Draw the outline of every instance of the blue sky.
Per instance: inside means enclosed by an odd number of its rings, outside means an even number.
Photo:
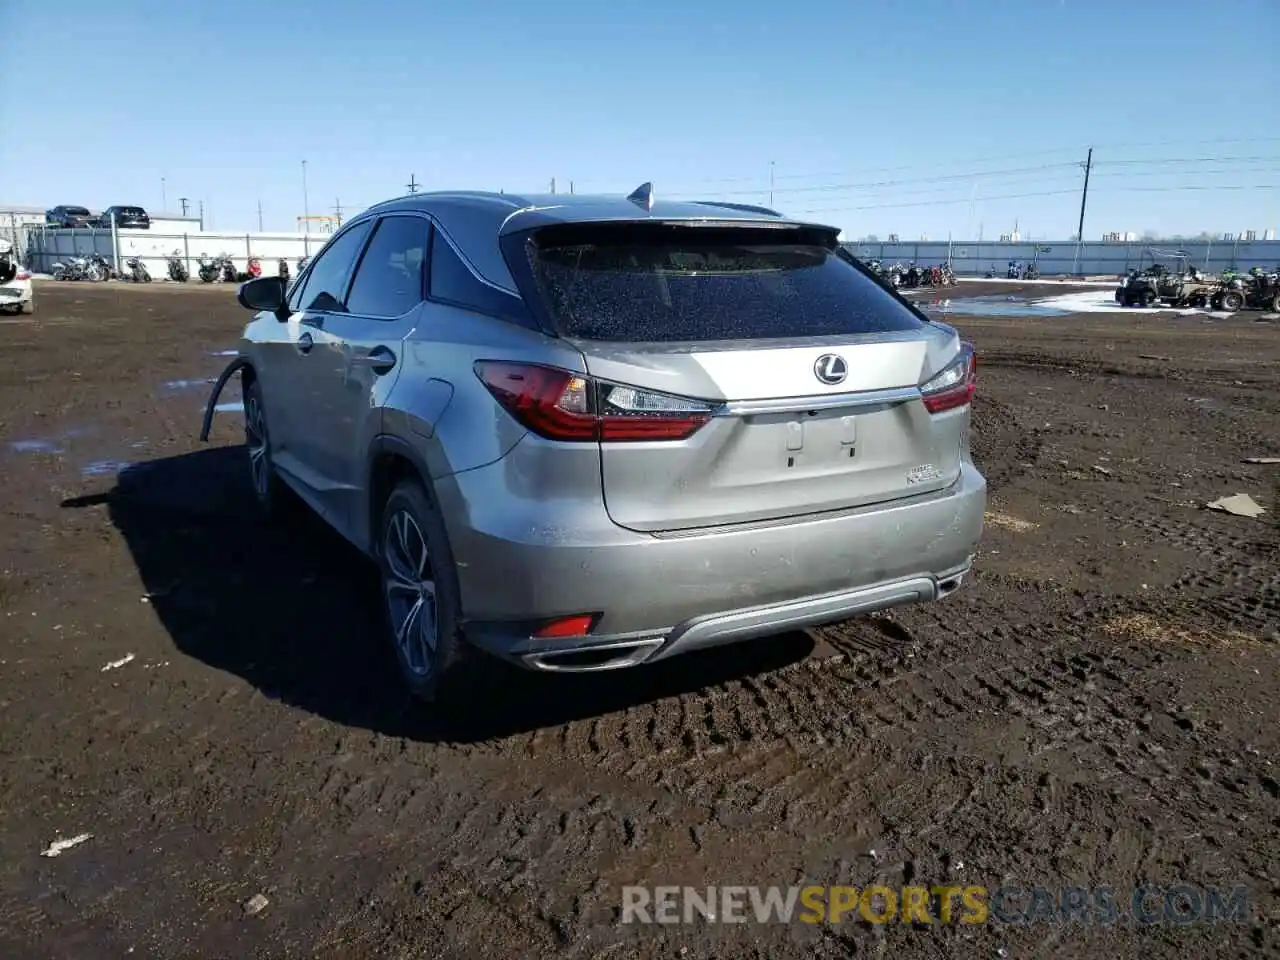
[[[39,16],[34,5],[1,4],[3,126],[22,135],[0,143],[0,202],[31,205],[139,203],[153,210],[182,196],[204,201],[210,227],[255,230],[260,199],[266,229],[291,229],[304,207],[301,160],[307,160],[308,212],[353,211],[402,192],[411,172],[425,188],[547,190],[552,177],[580,192],[625,191],[651,179],[658,194],[767,202],[772,169],[775,207],[842,226],[847,236],[996,236],[1018,225],[1025,236],[1062,238],[1075,230],[1085,149],[1095,147],[1086,238],[1111,230],[1197,233],[1280,227],[1280,70],[1275,55],[1280,15],[1278,0],[1111,2],[1104,0],[919,0],[910,3],[648,2],[416,2],[196,3],[59,0],[56,16]]]

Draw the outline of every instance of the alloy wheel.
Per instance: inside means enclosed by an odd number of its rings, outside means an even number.
[[[255,493],[262,502],[266,501],[270,491],[270,468],[267,455],[268,445],[265,418],[260,398],[255,389],[247,392],[244,400],[246,443],[250,459],[251,479]]]
[[[427,678],[432,672],[437,642],[438,617],[435,584],[426,539],[416,519],[406,509],[398,509],[387,519],[383,546],[384,566],[384,589],[392,632],[404,665],[417,678]]]

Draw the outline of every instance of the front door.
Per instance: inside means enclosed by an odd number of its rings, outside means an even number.
[[[312,431],[310,459],[323,484],[324,504],[342,530],[352,533],[358,528],[359,512],[367,507],[364,491],[369,446],[381,429],[381,411],[401,369],[403,342],[416,326],[424,298],[424,266],[430,230],[429,220],[413,215],[391,215],[378,219],[347,290],[342,307],[325,312],[323,329],[315,331],[316,344],[309,379],[314,388],[316,428]]]
[[[320,373],[335,345],[329,332],[335,319],[345,311],[344,301],[355,263],[369,235],[371,223],[365,220],[349,227],[326,245],[289,297],[289,315],[282,325],[279,337],[266,344],[269,390],[265,398],[275,466],[289,477],[300,494],[336,526],[342,519],[332,512],[333,495],[327,490],[328,482],[320,463],[320,447],[317,435],[324,430],[323,411],[328,402],[324,394],[325,379]]]

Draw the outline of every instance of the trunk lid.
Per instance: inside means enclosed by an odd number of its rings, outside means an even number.
[[[680,353],[641,345],[600,351],[600,345],[580,343],[589,373],[597,379],[710,401],[716,410],[708,423],[691,437],[679,442],[601,443],[603,498],[613,521],[637,531],[659,532],[793,517],[883,502],[943,489],[957,479],[968,408],[933,416],[926,410],[917,387],[958,355],[960,343],[952,330],[935,327],[890,340],[845,339],[814,345],[782,347],[741,345],[734,349],[708,350],[703,344]],[[815,374],[816,364],[831,356],[843,359],[849,374],[840,385],[823,385]]]

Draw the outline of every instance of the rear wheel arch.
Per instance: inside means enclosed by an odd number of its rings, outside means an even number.
[[[438,510],[438,504],[425,462],[419,453],[408,443],[391,435],[379,435],[371,442],[366,479],[367,503],[365,515],[364,541],[370,554],[376,556],[378,534],[382,519],[382,512],[391,493],[402,480],[408,479],[417,482],[423,489],[432,507]]]

